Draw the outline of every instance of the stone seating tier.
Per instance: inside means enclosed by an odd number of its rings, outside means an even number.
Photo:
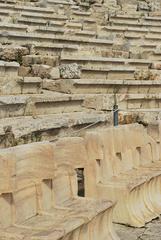
[[[161,164],[160,159],[160,155],[158,150],[158,146],[153,138],[149,136],[143,126],[135,125],[128,125],[94,131],[91,131],[86,134],[86,143],[89,159],[86,175],[87,182],[87,186],[86,190],[87,196],[99,198],[104,198],[107,196],[114,201],[118,201],[114,211],[114,221],[117,222],[137,227],[144,226],[146,222],[150,221],[160,215],[161,208],[160,201],[160,179],[161,173],[160,168]]]
[[[34,239],[73,240],[85,239],[92,240],[98,238],[102,240],[106,238],[110,240],[118,239],[112,227],[111,216],[113,208],[113,204],[111,201],[103,200],[95,200],[77,197],[77,180],[76,173],[72,165],[56,162],[59,159],[54,157],[57,151],[55,144],[43,143],[38,144],[32,144],[1,150],[0,157],[1,171],[5,177],[1,176],[0,202],[1,208],[1,220],[0,237],[6,240],[11,239]],[[99,226],[102,226],[102,230],[100,234],[99,230]]]
[[[74,113],[65,113],[34,116],[27,116],[13,117],[0,119],[0,148],[4,148],[17,145],[24,144],[32,142],[37,142],[45,140],[49,141],[53,141],[57,139],[62,136],[71,135],[82,135],[84,132],[84,127],[90,126],[98,127],[96,126],[110,125],[112,122],[112,118],[111,112],[107,114],[100,112],[93,112],[89,113],[81,112],[76,112]],[[4,129],[8,126],[12,126],[12,131],[8,134]]]

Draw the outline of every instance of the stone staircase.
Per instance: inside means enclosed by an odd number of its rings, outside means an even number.
[[[67,135],[83,135],[85,129],[89,126],[96,127],[113,124],[112,115],[113,106],[117,104],[120,111],[120,123],[129,123],[121,120],[127,115],[131,115],[131,121],[143,121],[150,115],[159,118],[161,98],[160,92],[161,78],[161,66],[160,62],[161,56],[160,38],[161,14],[153,10],[151,5],[143,6],[140,2],[129,5],[129,13],[127,13],[123,4],[118,4],[114,1],[105,1],[102,5],[98,2],[92,4],[72,1],[50,0],[43,6],[41,1],[32,2],[28,1],[21,2],[13,0],[1,1],[0,6],[0,107],[0,131],[1,136],[0,147],[8,146],[5,141],[7,134],[5,130],[9,124],[12,128],[11,133],[14,137],[17,144],[35,141],[48,140],[54,141],[57,137]],[[131,9],[136,9],[131,14]]]

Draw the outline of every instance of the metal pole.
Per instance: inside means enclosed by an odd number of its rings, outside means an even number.
[[[119,122],[118,121],[118,114],[119,108],[118,110],[118,105],[114,105],[113,108],[113,122],[114,126],[118,126]]]

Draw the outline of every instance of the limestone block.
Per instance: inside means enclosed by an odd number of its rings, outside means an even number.
[[[150,9],[150,7],[148,3],[144,1],[140,1],[139,3],[138,1],[138,10],[140,10],[149,11]]]
[[[48,90],[52,91],[56,91],[57,89],[57,87],[55,81],[54,81],[50,79],[43,79],[42,88]]]
[[[32,72],[34,76],[37,76],[43,78],[50,78],[50,72],[52,68],[51,66],[45,65],[41,65],[36,64],[32,65]]]
[[[136,70],[134,74],[134,78],[137,80],[159,80],[161,75],[161,73],[157,70],[153,69],[149,70],[140,69],[142,70]]]
[[[18,71],[18,75],[24,77],[29,76],[30,72],[31,72],[31,68],[30,67],[20,66]]]
[[[84,101],[83,106],[86,106],[84,107],[94,109],[99,111],[102,110],[111,110],[113,109],[114,101],[114,96],[113,94],[109,95],[111,94],[107,95],[97,95],[89,97],[86,97]]]
[[[153,62],[151,66],[152,69],[161,70],[161,63],[159,62]]]
[[[60,66],[60,76],[65,79],[73,79],[80,78],[81,76],[81,69],[79,65],[75,63],[71,64],[64,64]]]
[[[56,142],[54,150],[55,154],[54,156],[57,163],[58,164],[67,164],[71,166],[74,166],[74,168],[80,167],[81,168],[85,167],[87,160],[87,154],[84,142],[84,139],[79,137],[65,137]],[[72,158],[70,157],[73,156]]]
[[[29,54],[29,50],[28,48],[19,46],[12,45],[10,46],[0,47],[0,57],[2,60],[9,61],[16,61],[20,63],[22,62],[22,56]]]
[[[50,72],[50,78],[53,79],[59,79],[60,77],[60,72],[59,67],[53,67]]]
[[[38,64],[47,65],[54,67],[58,65],[59,63],[59,57],[57,56],[50,56],[34,55],[26,55],[28,56],[23,56],[22,58],[22,62],[24,66],[30,66],[34,64]]]

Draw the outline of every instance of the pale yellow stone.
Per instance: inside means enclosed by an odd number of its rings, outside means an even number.
[[[108,198],[113,201],[117,201],[117,204],[114,210],[113,218],[115,222],[126,224],[136,227],[144,226],[146,222],[148,222],[160,215],[161,211],[160,197],[161,197],[160,185],[161,173],[161,165],[160,156],[157,145],[154,139],[149,136],[143,126],[134,124],[88,132],[86,136],[86,144],[89,158],[88,161],[86,173],[86,190],[87,196],[98,198]]]

